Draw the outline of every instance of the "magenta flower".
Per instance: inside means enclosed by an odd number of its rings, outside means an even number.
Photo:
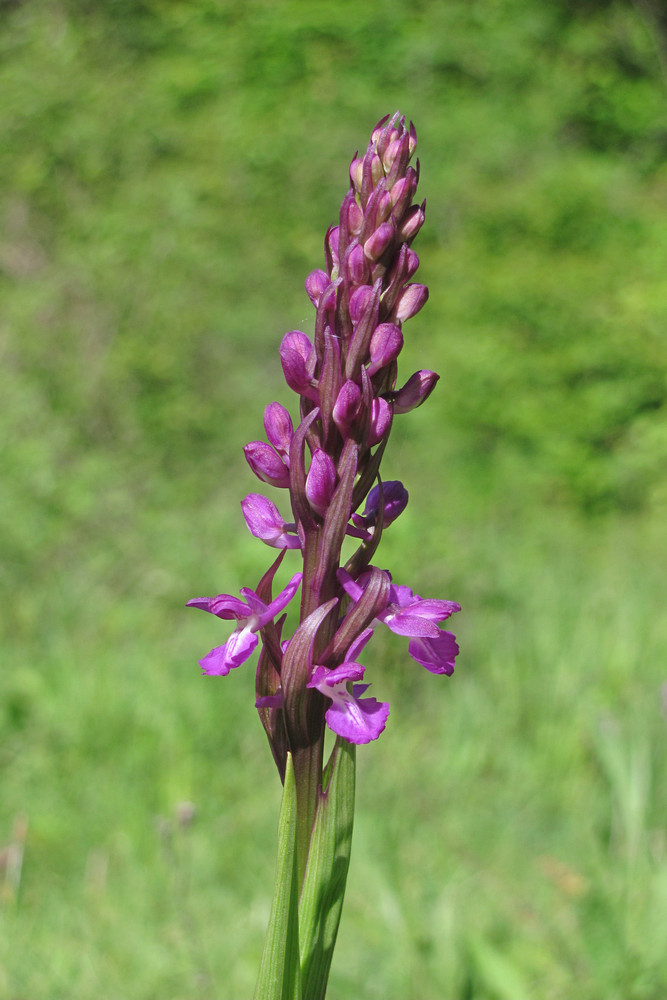
[[[257,593],[249,588],[242,588],[240,592],[245,602],[231,595],[223,594],[213,598],[196,598],[188,601],[187,606],[199,608],[224,619],[236,619],[238,623],[237,627],[224,645],[215,648],[199,661],[204,674],[215,676],[226,675],[250,657],[258,644],[257,632],[271,622],[286,607],[298,588],[302,578],[302,573],[296,573],[285,588],[268,606],[258,597]]]
[[[396,634],[411,637],[408,650],[413,658],[432,673],[451,674],[454,669],[454,661],[459,649],[453,634],[439,629],[438,624],[462,609],[458,603],[444,600],[422,599],[408,587],[391,584],[389,588],[389,602],[375,617],[375,622],[381,622]],[[350,597],[357,603],[363,598],[370,579],[369,574],[363,574],[356,582],[341,568],[337,575],[341,584]]]
[[[260,494],[249,494],[241,503],[242,510],[248,528],[253,535],[272,547],[293,549],[301,547],[301,540],[293,533],[296,529],[296,525],[286,523],[280,514],[276,506],[267,498]]]
[[[316,666],[307,687],[316,689],[333,702],[325,714],[325,719],[328,726],[333,732],[355,744],[364,744],[377,739],[385,727],[390,708],[389,703],[382,703],[373,698],[361,698],[369,685],[363,684],[353,684],[351,692],[348,688],[348,683],[361,680],[366,669],[360,664],[355,662],[346,662],[331,671],[322,666]]]

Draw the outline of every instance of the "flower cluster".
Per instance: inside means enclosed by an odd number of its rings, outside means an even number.
[[[286,334],[279,349],[286,384],[299,396],[300,415],[296,430],[287,409],[275,401],[264,410],[265,441],[252,441],[243,450],[252,472],[264,483],[288,492],[292,518],[286,520],[274,502],[260,493],[251,493],[240,504],[251,534],[282,551],[254,591],[244,587],[240,599],[227,595],[191,600],[188,604],[238,623],[229,640],[199,661],[205,674],[223,675],[247,660],[262,639],[256,682],[257,707],[282,774],[287,752],[321,743],[324,725],[356,745],[376,739],[385,727],[390,706],[367,696],[359,657],[377,626],[409,638],[409,656],[433,673],[452,674],[458,648],[453,635],[439,626],[461,607],[452,601],[421,598],[408,587],[394,584],[389,573],[371,564],[385,528],[405,510],[409,495],[400,481],[381,482],[379,468],[395,415],[409,412],[427,399],[439,377],[432,371],[420,370],[397,389],[397,359],[403,344],[402,324],[420,310],[429,296],[426,286],[411,281],[420,261],[410,245],[424,222],[425,203],[414,205],[420,167],[410,165],[416,145],[416,132],[399,113],[377,124],[365,155],[351,161],[349,189],[341,205],[338,224],[328,230],[325,240],[325,267],[309,274],[304,285],[316,312],[313,339],[297,329]],[[303,567],[276,598],[271,597],[274,576],[288,549],[299,549]],[[290,640],[283,639],[284,610],[301,583],[300,623]],[[341,567],[341,552],[346,536],[358,540],[358,548]]]

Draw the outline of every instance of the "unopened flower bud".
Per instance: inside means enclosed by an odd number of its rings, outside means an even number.
[[[401,139],[399,134],[395,132],[396,137],[391,140],[382,157],[385,171],[388,174],[401,148]]]
[[[248,528],[253,535],[272,547],[283,548],[301,548],[301,540],[294,534],[288,533],[295,530],[295,526],[286,523],[280,514],[276,506],[267,498],[259,494],[249,494],[241,503],[242,511]]]
[[[351,182],[354,188],[357,193],[361,190],[363,174],[363,158],[356,157],[350,164],[349,173]]]
[[[420,370],[412,375],[402,388],[392,394],[394,413],[406,413],[418,407],[426,400],[433,390],[440,376],[436,373],[428,370]]]
[[[417,177],[416,172],[413,167],[408,167],[405,176],[399,178],[391,187],[390,194],[395,219],[401,219],[404,214],[410,205],[416,191],[417,185]]]
[[[377,523],[381,501],[383,508],[383,526],[386,527],[398,517],[407,506],[409,496],[408,492],[400,481],[387,481],[382,484],[382,491],[378,485],[372,488],[368,495],[363,515],[354,514],[351,519],[357,527],[371,528]]]
[[[315,349],[307,336],[300,331],[291,331],[284,336],[280,348],[280,353],[285,379],[289,387],[298,393],[318,402],[318,395],[317,390],[313,383],[313,378],[316,361]]]
[[[373,155],[371,162],[371,173],[374,184],[377,184],[380,178],[384,176],[384,172],[382,162],[379,156]]]
[[[327,264],[327,270],[333,279],[337,274],[339,265],[338,246],[338,236],[339,230],[338,226],[333,226],[328,229],[325,239],[325,253]]]
[[[346,258],[346,267],[350,282],[354,286],[364,285],[368,279],[370,274],[370,269],[363,249],[360,244],[356,243],[350,250]]]
[[[377,225],[388,220],[392,210],[392,202],[390,192],[385,190],[379,196],[375,210],[376,214],[376,225]]]
[[[417,137],[416,130],[414,124],[410,121],[409,134],[409,154],[411,158],[416,148],[417,142]]]
[[[364,253],[369,260],[374,262],[378,260],[388,248],[394,238],[395,229],[391,222],[384,222],[376,229],[364,244]]]
[[[373,295],[373,289],[371,285],[364,284],[355,289],[350,297],[349,307],[351,319],[355,324],[359,321],[365,310],[368,303]]]
[[[383,397],[377,397],[373,399],[371,407],[371,417],[369,431],[369,446],[372,447],[380,442],[386,435],[391,425],[392,419],[392,410],[390,405]]]
[[[305,289],[313,305],[317,308],[321,297],[328,287],[331,282],[329,275],[321,269],[317,269],[309,274],[305,281]]]
[[[332,457],[321,449],[316,449],[313,455],[309,471],[306,480],[306,494],[314,510],[322,516],[326,513],[334,492],[336,483],[336,469]]]
[[[398,230],[398,236],[401,241],[409,241],[413,239],[419,231],[424,222],[425,217],[423,206],[412,206],[403,218]]]
[[[398,356],[403,345],[403,336],[401,330],[392,323],[382,323],[376,327],[371,337],[370,344],[370,363],[367,368],[367,372],[371,376],[394,360]]]
[[[362,210],[355,200],[350,199],[347,206],[347,220],[348,232],[353,236],[359,235],[363,221],[363,212]]]
[[[290,484],[289,468],[271,445],[261,441],[253,441],[246,445],[243,450],[247,461],[254,474],[261,480],[270,485],[281,488],[288,488]]]
[[[427,286],[420,284],[414,283],[407,285],[401,294],[397,302],[393,315],[396,320],[400,322],[406,321],[417,313],[423,306],[427,300],[429,294]]]
[[[333,419],[344,439],[348,439],[350,430],[358,416],[361,405],[361,391],[358,385],[351,380],[347,380],[341,388],[333,409]]]
[[[290,415],[286,408],[277,402],[272,402],[265,407],[264,418],[264,427],[269,441],[280,455],[287,459],[293,434],[293,427]]]

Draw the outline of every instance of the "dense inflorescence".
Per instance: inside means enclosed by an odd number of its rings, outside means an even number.
[[[224,675],[247,659],[263,639],[256,677],[257,707],[282,775],[287,753],[321,744],[325,723],[337,734],[356,744],[372,741],[384,730],[390,706],[365,695],[364,668],[357,659],[379,625],[409,638],[408,650],[413,659],[433,673],[452,674],[458,648],[453,635],[439,625],[461,607],[452,601],[421,598],[406,586],[395,586],[389,573],[371,564],[384,530],[405,508],[409,496],[401,481],[382,482],[378,471],[395,416],[416,408],[429,396],[439,378],[433,371],[419,370],[397,389],[397,360],[403,344],[402,324],[420,310],[429,296],[426,286],[412,281],[420,261],[410,245],[424,222],[425,203],[414,204],[420,165],[410,165],[416,146],[416,130],[398,112],[377,124],[365,154],[350,163],[350,188],[343,199],[338,222],[325,237],[325,269],[314,270],[304,284],[315,310],[314,337],[297,330],[285,334],[279,350],[286,383],[299,396],[300,420],[295,430],[289,411],[276,401],[268,404],[263,417],[267,441],[253,441],[243,449],[250,468],[263,483],[288,491],[293,519],[285,520],[276,505],[261,493],[251,493],[240,504],[250,533],[281,552],[254,591],[243,587],[240,599],[229,595],[191,600],[189,604],[238,623],[230,638],[199,661],[205,674]],[[288,549],[300,550],[303,567],[274,600],[271,593],[275,574]],[[301,583],[300,623],[290,640],[283,639],[284,610]],[[360,542],[354,554],[341,567],[341,551],[346,535]]]

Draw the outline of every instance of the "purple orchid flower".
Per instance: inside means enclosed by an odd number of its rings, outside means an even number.
[[[355,744],[365,744],[378,738],[384,729],[390,710],[390,704],[379,702],[374,698],[362,698],[361,695],[369,688],[367,684],[353,684],[351,692],[347,684],[363,679],[365,668],[361,664],[349,661],[330,671],[325,666],[316,666],[306,687],[315,689],[331,700],[332,704],[325,714],[326,723],[333,732]]]
[[[396,634],[411,637],[408,650],[413,659],[433,673],[450,675],[454,669],[454,660],[459,650],[453,634],[439,629],[438,624],[462,609],[457,602],[443,600],[423,599],[408,587],[391,584],[389,591],[389,601],[385,608],[376,615],[375,622],[381,622]],[[370,578],[368,573],[363,573],[356,582],[345,570],[339,569],[337,576],[346,593],[356,602],[360,601]]]
[[[296,573],[283,591],[267,606],[251,588],[242,588],[240,592],[245,601],[230,595],[223,594],[213,598],[196,598],[188,601],[187,606],[196,607],[224,619],[236,619],[238,623],[237,627],[224,645],[215,648],[199,661],[204,674],[212,676],[224,676],[247,660],[251,656],[258,644],[258,637],[256,633],[274,619],[289,603],[299,586],[302,578],[302,573]]]

